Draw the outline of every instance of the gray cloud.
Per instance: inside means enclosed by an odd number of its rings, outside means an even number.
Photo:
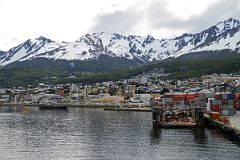
[[[112,33],[114,32],[119,33],[123,33],[124,34],[128,32],[137,22],[138,24],[138,15],[136,10],[132,10],[132,8],[130,8],[125,11],[117,11],[113,13],[105,14],[101,14],[99,15],[95,18],[96,24],[91,28],[91,32],[108,32]]]
[[[204,30],[202,29],[206,29],[212,25],[214,25],[220,21],[227,20],[225,19],[231,18],[235,18],[240,20],[240,1],[238,0],[222,0],[218,2],[209,6],[203,13],[203,14],[197,16],[193,16],[189,19],[185,21],[181,20],[174,20],[175,24],[175,25],[172,26],[172,21],[168,21],[170,22],[165,24],[168,24],[168,28],[169,27],[173,26],[183,28],[188,28],[188,31],[191,32],[198,32]]]
[[[161,28],[165,27],[173,29],[179,28],[181,26],[176,26],[175,23],[177,21],[179,21],[179,18],[177,18],[166,9],[166,3],[165,3],[162,1],[153,1],[149,6],[147,10],[145,11],[146,17],[148,20],[151,27],[156,28]]]
[[[99,14],[95,19],[95,25],[91,28],[90,32],[99,32],[103,31],[108,32],[114,32],[126,34],[131,34],[131,32],[134,32],[134,28],[137,28],[139,24],[143,23],[144,18],[149,23],[145,25],[152,30],[157,30],[163,28],[167,28],[173,30],[185,30],[190,33],[193,33],[201,31],[215,24],[220,21],[225,20],[231,17],[235,18],[240,20],[240,0],[221,0],[209,6],[201,15],[193,16],[186,20],[181,19],[169,12],[166,8],[166,3],[163,1],[152,0],[149,6],[144,7],[145,9],[140,11],[136,5],[130,7],[125,11],[117,11],[113,13],[103,14]]]

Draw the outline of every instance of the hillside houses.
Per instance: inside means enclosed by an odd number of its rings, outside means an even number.
[[[215,74],[202,76],[201,78],[193,78],[186,80],[173,81],[166,79],[162,74],[150,73],[149,74],[139,75],[125,80],[113,82],[113,81],[91,84],[64,84],[52,85],[40,83],[35,87],[30,86],[15,88],[0,88],[0,104],[12,103],[15,104],[36,104],[41,103],[44,101],[54,101],[58,103],[81,104],[94,104],[119,105],[123,104],[129,106],[150,106],[150,101],[155,102],[151,104],[157,105],[161,104],[166,105],[177,105],[186,104],[190,105],[194,104],[201,105],[205,107],[209,107],[207,98],[214,98],[214,93],[223,92],[233,94],[240,92],[240,80],[239,76],[234,75],[219,75]]]

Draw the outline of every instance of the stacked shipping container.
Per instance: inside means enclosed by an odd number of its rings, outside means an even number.
[[[236,112],[236,110],[240,110],[240,93],[230,94],[232,93],[215,93],[217,94],[211,93],[206,93],[192,94],[178,93],[175,93],[171,94],[167,94],[162,97],[161,100],[163,103],[164,104],[171,102],[184,102],[188,101],[189,102],[196,101],[197,98],[198,105],[206,107],[207,111],[210,112],[217,112],[224,116],[231,116],[235,114]]]
[[[234,102],[233,100],[234,106],[234,107],[236,110],[240,110],[240,93],[235,93],[234,98]]]
[[[198,94],[194,94],[186,93],[188,94],[182,93],[178,93],[180,94],[175,93],[173,94],[168,94],[164,95],[163,99],[164,98],[171,98],[172,101],[194,101],[198,96]]]
[[[235,113],[233,97],[234,97],[233,94],[221,93],[220,94],[216,94],[215,93],[214,98],[209,98],[208,101],[207,107],[209,111],[211,111],[221,113],[221,115],[226,116],[233,116]]]

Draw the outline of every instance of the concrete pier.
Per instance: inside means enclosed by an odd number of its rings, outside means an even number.
[[[240,111],[238,111],[236,112],[238,113],[233,116],[229,116],[230,124],[233,128],[239,128],[240,130]]]
[[[112,108],[104,108],[104,110],[109,111],[126,111],[141,112],[152,112],[152,109],[147,107],[141,108],[116,108],[110,107]]]
[[[204,120],[203,112],[202,108],[193,107],[189,108],[185,107],[178,110],[175,110],[175,113],[170,112],[171,108],[169,108],[162,106],[158,106],[160,107],[153,107],[152,115],[153,125],[154,127],[179,128],[189,128],[194,127],[203,126]]]
[[[219,129],[225,133],[225,134],[231,138],[240,140],[240,128],[237,128],[235,124],[234,123],[232,124],[225,124],[219,121],[211,119],[209,116],[210,115],[205,114],[204,117],[205,122],[206,126],[213,127],[215,127]]]

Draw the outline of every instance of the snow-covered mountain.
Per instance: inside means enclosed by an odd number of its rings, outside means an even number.
[[[8,52],[0,51],[0,60],[4,59],[7,53]]]
[[[173,39],[156,39],[152,36],[149,35],[145,37],[131,35],[127,36],[115,33],[99,33],[87,34],[72,42],[56,42],[44,37],[40,37],[35,39],[30,39],[6,52],[0,52],[0,66],[5,66],[15,62],[22,62],[40,58],[45,58],[55,60],[78,60],[82,61],[86,60],[97,59],[102,55],[106,55],[112,57],[117,57],[132,60],[137,60],[140,62],[145,63],[157,60],[162,60],[171,57],[177,57],[186,54],[195,52],[210,51],[223,50],[228,49],[232,51],[238,52],[240,47],[240,23],[237,19],[230,18],[230,19],[220,22],[213,26],[201,32],[194,34],[187,34],[187,33]]]

